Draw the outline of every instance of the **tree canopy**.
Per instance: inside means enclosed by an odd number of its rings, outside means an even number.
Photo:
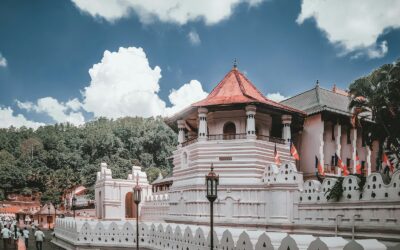
[[[176,133],[166,125],[161,118],[127,118],[113,120],[103,118],[87,123],[83,126],[77,127],[70,124],[59,124],[44,126],[34,130],[23,127],[19,129],[14,128],[0,129],[0,199],[11,193],[29,194],[33,192],[41,192],[42,202],[50,201],[57,204],[61,194],[77,185],[84,185],[92,191],[96,178],[96,173],[101,162],[106,162],[112,169],[114,178],[126,178],[131,169],[131,165],[140,165],[147,173],[150,181],[156,179],[159,173],[168,174],[172,169],[172,162],[168,160],[177,144]]]
[[[371,127],[369,132],[373,138],[380,140],[380,153],[377,159],[380,165],[380,158],[384,150],[389,153],[392,163],[400,167],[400,105],[400,59],[392,64],[386,64],[375,70],[370,74],[354,81],[349,87],[351,97],[350,108],[354,110],[354,120],[358,125],[362,124],[362,120],[369,119],[376,122],[376,126]]]

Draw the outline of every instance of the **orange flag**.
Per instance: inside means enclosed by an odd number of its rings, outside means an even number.
[[[356,152],[356,173],[358,174],[362,174],[362,167],[360,163],[359,157],[357,151]]]
[[[394,167],[391,163],[386,153],[384,152],[382,156],[382,162],[386,164],[389,168],[390,172],[394,173],[392,172],[394,172]]]
[[[348,176],[349,174],[349,172],[346,165],[344,165],[340,157],[335,154],[335,155],[338,160],[338,165],[339,167],[342,171],[343,176]]]
[[[292,156],[297,160],[300,160],[300,158],[297,150],[293,143],[291,143],[291,151],[290,151]]]
[[[280,156],[277,150],[276,145],[275,143],[274,156],[275,164],[280,165],[281,163]]]
[[[324,176],[325,176],[325,173],[323,168],[317,156],[315,156],[316,162],[316,167],[318,171],[318,174]]]

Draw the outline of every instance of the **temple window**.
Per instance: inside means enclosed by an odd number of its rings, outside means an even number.
[[[234,123],[232,122],[228,122],[224,124],[223,131],[224,139],[234,139],[236,132],[236,127]]]

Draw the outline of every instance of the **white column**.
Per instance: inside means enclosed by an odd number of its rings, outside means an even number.
[[[336,124],[334,129],[335,137],[335,152],[338,157],[342,158],[341,155],[341,126],[338,122],[338,124]],[[341,174],[341,169],[339,167],[335,167],[337,168],[337,172],[340,177]]]
[[[178,129],[178,140],[180,147],[182,143],[185,142],[185,121],[183,120],[179,120],[177,121]]]
[[[249,139],[256,139],[255,122],[256,106],[252,105],[247,105],[245,109],[246,109],[247,122],[246,127],[246,137]]]
[[[371,163],[371,149],[369,145],[367,145],[365,146],[366,154],[366,159],[367,171],[367,175],[368,177],[371,173],[372,164]]]
[[[291,129],[290,127],[292,118],[291,115],[282,115],[282,125],[283,123],[282,137],[285,141],[286,143],[290,143],[291,139]]]
[[[324,154],[324,128],[325,126],[324,121],[321,121],[322,125],[322,128],[318,136],[319,140],[319,148],[318,157],[321,165],[324,169],[325,171]]]
[[[356,159],[357,141],[357,129],[355,128],[351,128],[350,135],[351,139],[352,157],[351,162],[352,162],[353,174],[357,173],[356,172]]]
[[[202,107],[198,109],[199,124],[198,135],[198,140],[201,141],[207,140],[207,114],[208,110],[206,108],[202,108]]]

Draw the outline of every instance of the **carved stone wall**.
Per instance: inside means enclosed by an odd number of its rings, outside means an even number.
[[[228,250],[263,250],[280,249],[284,250],[307,249],[313,250],[338,249],[389,249],[382,243],[374,239],[350,241],[339,237],[315,237],[311,235],[303,235],[269,232],[262,230],[245,230],[221,227],[216,227],[214,231],[214,243],[215,249]],[[136,227],[133,221],[117,221],[113,222],[92,220],[94,221],[75,220],[71,218],[66,218],[62,219],[57,219],[56,223],[54,243],[66,249],[108,249],[114,247],[122,247],[131,248],[136,245]],[[157,224],[139,223],[139,241],[141,248],[145,249],[164,250],[171,249],[178,250],[205,250],[209,249],[209,242],[210,232],[208,227],[203,227],[163,223]]]

